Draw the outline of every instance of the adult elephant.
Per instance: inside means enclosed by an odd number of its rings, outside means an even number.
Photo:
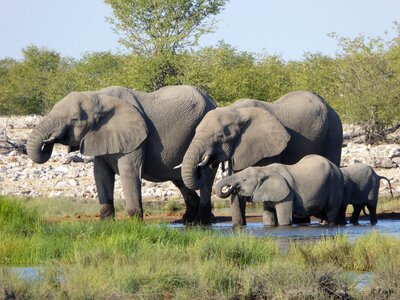
[[[271,103],[249,99],[242,99],[228,106],[208,112],[196,129],[196,133],[184,157],[182,165],[182,177],[186,186],[193,190],[202,189],[209,178],[210,170],[222,162],[228,161],[229,173],[236,172],[251,166],[261,166],[276,162],[287,164],[294,164],[306,155],[313,154],[318,154],[325,157],[339,167],[343,137],[341,120],[335,111],[317,94],[307,91],[296,91],[288,94],[276,101]],[[231,202],[233,225],[245,225],[245,200],[234,196]]]
[[[208,219],[212,209],[199,211],[199,196],[183,184],[180,172],[174,168],[182,159],[195,132],[196,127],[207,112],[216,108],[214,101],[206,94],[193,86],[168,86],[151,93],[144,93],[121,87],[110,87],[92,92],[72,92],[58,102],[47,116],[34,129],[29,136],[27,144],[28,155],[35,163],[45,163],[50,157],[55,143],[67,144],[73,150],[79,149],[82,154],[94,157],[94,176],[101,206],[100,215],[101,219],[114,216],[114,191],[115,175],[119,173],[125,198],[125,207],[130,216],[143,217],[141,190],[141,178],[157,182],[171,180],[180,190],[187,205],[183,220],[191,223],[196,217]],[[203,192],[201,197],[211,197]],[[206,185],[201,190],[209,189]]]

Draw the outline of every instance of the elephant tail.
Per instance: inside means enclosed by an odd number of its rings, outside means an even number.
[[[390,193],[393,200],[393,196],[392,187],[390,181],[387,177],[381,176],[379,176],[379,179],[383,179],[387,181],[389,185],[390,191]]]

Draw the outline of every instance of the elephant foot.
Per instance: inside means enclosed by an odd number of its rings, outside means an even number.
[[[355,226],[359,226],[360,225],[358,221],[350,221],[350,225],[351,224]]]
[[[198,214],[198,215],[195,220],[195,223],[199,225],[212,225],[210,224],[215,223],[215,216],[210,212],[211,213],[203,214]]]
[[[209,225],[213,223],[215,223],[215,218],[213,214],[212,213],[212,208],[211,203],[206,204],[208,205],[200,205],[198,212],[198,213],[195,219],[195,223],[201,225]]]
[[[195,211],[187,209],[182,217],[182,222],[185,224],[192,224],[196,222],[197,216],[197,211]]]
[[[111,204],[102,204],[100,211],[100,220],[102,221],[107,220],[114,219],[115,215],[115,210],[113,205]]]
[[[129,209],[127,210],[129,217],[138,219],[139,220],[143,220],[143,210],[141,209]]]

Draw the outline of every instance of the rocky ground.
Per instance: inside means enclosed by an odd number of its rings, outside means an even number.
[[[42,165],[34,164],[28,157],[12,147],[10,143],[17,144],[23,144],[33,127],[40,121],[41,117],[37,116],[27,116],[25,117],[0,117],[0,195],[10,195],[36,197],[40,196],[49,197],[96,198],[97,195],[93,177],[93,165],[91,157],[83,157],[77,153],[67,154],[66,147],[57,145],[49,162]],[[358,162],[362,162],[373,166],[379,174],[387,177],[391,182],[394,194],[400,195],[400,144],[396,143],[377,145],[366,145],[359,142],[359,129],[354,126],[345,126],[345,134],[346,140],[342,152],[342,165],[344,166]],[[157,183],[143,181],[142,193],[145,200],[150,201],[156,199],[157,201],[178,198],[180,194],[177,188],[171,182]],[[117,177],[116,188],[116,198],[123,198],[120,182]],[[381,195],[389,193],[387,181],[381,181]],[[392,137],[400,136],[399,129]]]

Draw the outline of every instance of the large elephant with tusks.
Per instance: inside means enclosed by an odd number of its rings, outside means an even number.
[[[121,87],[110,87],[92,92],[73,92],[57,103],[51,111],[33,130],[29,136],[27,144],[28,155],[36,163],[46,163],[50,157],[55,143],[67,145],[73,150],[80,149],[81,154],[94,156],[94,176],[101,207],[101,218],[113,217],[115,212],[114,207],[114,191],[115,175],[119,173],[125,200],[125,206],[130,216],[143,217],[141,190],[141,178],[157,182],[170,180],[180,189],[186,204],[185,222],[191,222],[197,219],[210,219],[211,207],[199,207],[200,199],[196,192],[189,189],[183,184],[180,171],[174,168],[183,158],[198,125],[206,113],[216,108],[214,101],[202,91],[192,86],[168,86],[151,93],[143,93]],[[201,190],[201,197],[210,197],[207,191],[211,189],[205,185]]]
[[[342,124],[338,114],[318,95],[308,91],[295,91],[284,96],[275,102],[269,103],[257,100],[247,99],[239,100],[231,105],[213,110],[207,113],[196,129],[196,133],[184,157],[182,165],[182,177],[186,186],[192,190],[203,189],[210,177],[211,170],[223,162],[228,162],[228,173],[236,172],[251,166],[263,166],[275,162],[286,164],[294,164],[307,155],[312,154],[318,154],[325,157],[339,167],[343,137]],[[234,225],[245,225],[245,202],[243,198],[232,197],[232,217]],[[210,199],[201,198],[205,200],[210,201]]]

